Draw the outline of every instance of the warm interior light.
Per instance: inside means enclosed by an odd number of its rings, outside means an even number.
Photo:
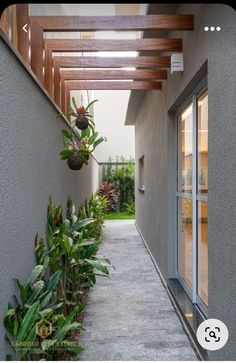
[[[208,102],[208,96],[206,96],[202,99],[198,100],[198,106],[202,106],[204,104]]]
[[[133,71],[137,69],[134,67],[122,67],[121,69],[129,71]]]
[[[193,317],[193,313],[189,312],[184,314],[186,315],[185,316],[188,318],[189,318]]]
[[[183,121],[192,114],[192,103],[181,115],[181,120]]]

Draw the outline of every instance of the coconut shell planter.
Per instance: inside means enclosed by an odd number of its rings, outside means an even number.
[[[89,154],[77,154],[73,153],[75,154],[70,155],[67,160],[67,163],[70,169],[75,170],[80,170],[83,166],[85,163],[87,166],[89,158]]]
[[[70,169],[75,170],[79,170],[81,169],[83,165],[83,161],[79,155],[74,154],[74,155],[69,156],[68,161],[67,159],[67,163]]]
[[[78,107],[74,97],[72,97],[72,106],[69,107],[69,111],[65,114],[75,117],[71,124],[71,130],[69,133],[66,129],[62,130],[64,145],[64,149],[60,152],[61,160],[67,160],[68,167],[72,170],[80,170],[84,165],[88,165],[90,155],[101,142],[106,141],[105,137],[99,137],[97,132],[95,130],[95,124],[93,120],[92,114],[89,113],[89,109],[96,100],[90,102],[86,108],[83,106]]]
[[[78,129],[82,130],[86,130],[87,129],[89,125],[89,121],[87,117],[83,115],[79,116],[76,119],[75,123]]]

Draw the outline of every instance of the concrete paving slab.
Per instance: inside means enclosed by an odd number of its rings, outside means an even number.
[[[79,356],[79,360],[155,360],[167,360],[171,361],[178,360],[198,360],[195,352],[190,343],[165,289],[135,227],[134,221],[106,221],[103,242],[99,250],[99,255],[104,255],[110,259],[116,270],[110,269],[110,279],[98,277],[96,286],[90,291],[85,313],[84,325],[86,330],[81,333],[80,343],[86,350]]]

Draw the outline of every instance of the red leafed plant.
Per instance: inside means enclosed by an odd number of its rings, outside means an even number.
[[[56,225],[57,226],[61,224],[62,222],[62,207],[60,204],[57,208],[56,205],[53,209],[54,214],[55,212],[54,217],[54,221]]]
[[[101,196],[106,197],[109,202],[108,209],[108,211],[116,210],[117,209],[118,197],[118,192],[114,185],[107,182],[103,182],[100,186],[99,188],[99,192],[98,192]]]

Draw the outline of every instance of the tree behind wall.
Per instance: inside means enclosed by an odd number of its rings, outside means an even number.
[[[112,158],[110,157],[107,164],[103,165],[102,174],[102,180],[115,185],[118,191],[119,195],[119,201],[118,209],[123,212],[126,208],[126,204],[130,204],[134,202],[135,198],[134,186],[135,184],[135,167],[134,160],[130,159],[131,160],[126,160],[123,156],[119,157],[117,156],[115,161],[112,161]]]

